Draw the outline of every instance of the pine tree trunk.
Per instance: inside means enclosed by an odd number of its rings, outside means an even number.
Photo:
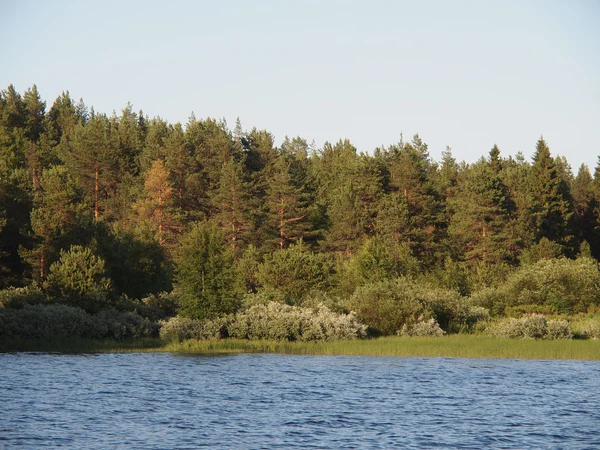
[[[95,198],[94,217],[97,222],[99,218],[99,168],[97,164],[95,167]]]
[[[45,244],[42,244],[41,248],[40,263],[40,284],[44,282],[45,276],[45,265],[46,261],[45,248]]]

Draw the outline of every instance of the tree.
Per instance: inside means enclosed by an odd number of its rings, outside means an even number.
[[[273,175],[268,184],[267,191],[268,223],[272,229],[276,230],[277,236],[276,241],[279,248],[283,249],[291,242],[295,241],[303,237],[303,233],[307,230],[308,226],[306,218],[307,214],[306,206],[303,201],[303,192],[292,184],[289,172],[290,164],[286,161],[284,157],[280,157],[274,162]]]
[[[180,248],[175,260],[175,285],[179,298],[180,313],[185,316],[198,319],[208,319],[235,312],[239,305],[238,296],[234,289],[235,285],[235,274],[233,268],[233,254],[225,237],[214,222],[204,221],[195,224],[190,231],[182,237]]]
[[[37,142],[44,131],[44,124],[46,103],[42,101],[38,92],[36,85],[35,84],[23,94],[23,104],[24,110],[26,135],[30,142],[35,143]]]
[[[155,230],[158,243],[162,245],[166,242],[168,234],[175,228],[179,228],[174,225],[170,205],[173,192],[169,179],[169,174],[161,160],[155,160],[148,172],[146,173],[144,185],[145,191],[145,198],[139,200],[135,203],[134,208],[142,218],[150,223]]]
[[[510,255],[507,251],[507,241],[506,228],[510,213],[506,187],[500,179],[500,166],[498,162],[498,149],[495,145],[491,151],[489,160],[483,159],[469,167],[464,174],[464,180],[459,184],[457,194],[451,201],[451,208],[454,212],[450,223],[449,232],[453,248],[456,255],[470,263],[482,262],[496,264],[505,260],[509,259]]]
[[[33,278],[41,284],[45,279],[49,265],[56,260],[60,250],[81,241],[87,224],[86,210],[81,192],[65,166],[55,166],[44,171],[40,179],[40,188],[35,192],[33,208],[31,214],[31,227],[35,244],[32,250],[24,253],[24,257],[27,259],[33,270]]]
[[[222,166],[219,187],[213,197],[214,206],[217,212],[215,218],[227,236],[232,248],[235,249],[243,238],[250,230],[251,225],[248,212],[249,202],[249,194],[247,184],[243,178],[242,166],[236,163],[232,157],[228,162]]]
[[[405,239],[409,242],[412,250],[416,257],[428,266],[438,262],[441,242],[445,235],[445,222],[443,205],[433,183],[435,169],[430,160],[427,146],[417,134],[410,143],[401,142],[390,149],[392,153],[389,170],[390,174],[390,188],[392,192],[397,192],[404,196],[407,205],[409,226],[407,227]]]
[[[120,157],[116,140],[111,136],[107,119],[101,116],[94,116],[86,126],[80,123],[74,127],[66,149],[61,149],[60,157],[71,173],[76,175],[78,181],[85,191],[92,208],[95,221],[100,220],[101,215],[105,212],[102,203],[104,199],[115,194],[118,183],[123,174],[123,161]]]
[[[572,236],[569,229],[569,222],[572,215],[570,193],[566,184],[561,177],[555,160],[551,157],[549,148],[542,137],[537,143],[531,170],[530,180],[532,203],[529,211],[533,219],[536,242],[545,237],[564,246],[572,245]]]
[[[77,306],[93,312],[110,305],[111,301],[110,293],[111,289],[111,281],[106,276],[105,264],[103,260],[94,254],[89,248],[80,246],[73,246],[67,251],[61,251],[59,260],[51,265],[48,276],[44,282],[43,286],[50,298],[59,303],[64,303],[71,306]]]
[[[328,285],[331,268],[324,255],[318,255],[308,250],[302,240],[286,248],[277,250],[265,256],[264,262],[259,265],[257,275],[259,285],[264,289],[274,289],[282,292],[286,303],[294,305],[299,303],[303,295],[307,293],[312,289],[323,289]]]
[[[594,181],[586,165],[582,164],[578,171],[576,178],[573,181],[571,190],[572,194],[574,211],[573,220],[574,229],[577,238],[580,243],[586,241],[596,250],[597,255],[599,250],[597,246],[599,242],[598,235],[596,228],[598,224],[598,200],[594,194]]]

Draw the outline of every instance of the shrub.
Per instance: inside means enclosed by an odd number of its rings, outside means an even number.
[[[335,313],[323,306],[317,309],[301,308],[272,302],[266,305],[256,305],[243,312],[237,314],[234,321],[229,327],[229,335],[232,337],[250,339],[266,339],[296,341],[313,341],[343,339],[354,339],[364,337],[366,333],[366,327],[359,322],[353,314],[345,315]]]
[[[175,340],[180,342],[189,339],[213,339],[224,338],[228,336],[227,332],[227,328],[232,318],[231,316],[227,316],[211,320],[201,320],[182,317],[174,317],[166,321],[160,322],[160,337],[167,340]]]
[[[562,259],[541,260],[532,265],[522,267],[510,276],[505,284],[497,289],[487,289],[473,295],[471,299],[473,304],[488,308],[496,315],[503,314],[506,307],[529,305],[543,306],[557,312],[570,314],[584,312],[592,305],[597,304],[600,299],[600,276],[597,262],[590,258],[580,258],[576,260]]]
[[[21,308],[27,305],[41,304],[47,302],[47,298],[38,287],[30,286],[26,286],[28,287],[16,288],[11,287],[0,291],[0,307],[11,308]]]
[[[39,305],[27,305],[20,309],[14,309],[4,308],[0,309],[0,336],[11,336],[35,339],[48,339],[68,337],[73,337],[120,340],[130,338],[153,336],[157,334],[157,326],[151,322],[135,313],[127,312],[119,312],[113,309],[103,311],[97,314],[90,314],[80,308],[57,304]]]
[[[581,316],[573,319],[570,325],[571,328],[575,337],[579,338],[588,339],[600,339],[600,315],[596,314]]]
[[[82,308],[88,311],[96,311],[110,304],[111,283],[109,278],[107,278],[104,261],[93,253],[89,248],[80,246],[72,246],[68,251],[61,251],[59,260],[51,265],[43,287],[52,301]]]
[[[505,310],[505,316],[510,317],[519,318],[526,314],[533,314],[552,315],[556,313],[555,307],[544,305],[516,305],[518,306],[506,307]]]
[[[469,306],[457,292],[447,289],[432,287],[426,284],[416,282],[408,278],[402,277],[395,280],[375,283],[359,287],[347,301],[345,306],[349,310],[355,311],[359,319],[371,327],[376,332],[389,335],[394,334],[406,324],[411,325],[423,319],[434,318],[442,328],[450,330],[459,330],[465,327],[469,316]]]
[[[175,316],[178,305],[176,297],[172,293],[163,292],[151,295],[142,299],[140,303],[141,303],[138,313],[152,321],[158,322],[157,321],[166,319]]]
[[[445,333],[441,328],[437,322],[433,318],[425,321],[421,321],[411,325],[406,324],[402,326],[401,330],[399,330],[397,334],[400,336],[429,337],[439,337],[444,335]]]
[[[537,314],[530,314],[524,316],[519,319],[513,318],[503,319],[496,322],[487,328],[487,333],[493,336],[497,337],[513,339],[570,339],[572,335],[567,322],[564,320],[547,320],[543,315]]]
[[[570,329],[568,321],[560,319],[558,320],[548,320],[546,332],[545,339],[572,339],[573,335]]]
[[[324,289],[328,284],[330,274],[332,270],[330,263],[325,255],[311,252],[301,240],[288,248],[266,255],[263,262],[258,267],[256,274],[259,285],[266,289],[277,290],[283,293],[285,302],[292,305],[298,305],[303,295],[314,289]]]

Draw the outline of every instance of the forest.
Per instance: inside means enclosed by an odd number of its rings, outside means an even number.
[[[167,339],[240,337],[311,341],[394,335],[434,336],[450,333],[482,333],[499,337],[558,338],[600,338],[600,163],[592,174],[585,164],[573,171],[565,157],[554,156],[544,138],[530,144],[535,151],[530,162],[521,153],[505,157],[493,142],[474,163],[456,161],[449,146],[435,162],[419,135],[364,153],[344,139],[317,147],[301,137],[285,138],[279,147],[268,130],[244,130],[239,119],[232,128],[223,120],[190,118],[185,125],[151,117],[127,104],[118,115],[99,113],[65,91],[48,107],[34,84],[21,95],[12,84],[0,92],[0,338],[70,336],[119,339],[159,335]]]

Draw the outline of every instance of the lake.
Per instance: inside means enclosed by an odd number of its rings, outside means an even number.
[[[600,362],[568,361],[473,360],[468,359],[265,355],[199,356],[159,353],[72,355],[16,353],[0,355],[0,448],[141,448],[148,449],[239,448],[266,449],[299,448],[330,449],[347,448],[515,448],[600,448]]]

